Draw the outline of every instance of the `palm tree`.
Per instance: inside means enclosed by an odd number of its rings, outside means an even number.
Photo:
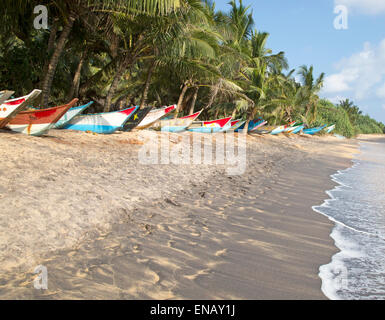
[[[321,73],[319,77],[315,80],[313,73],[314,69],[313,66],[308,67],[304,65],[299,68],[298,73],[301,77],[303,88],[304,99],[306,100],[306,111],[305,115],[306,121],[310,122],[310,123],[314,121],[316,117],[317,111],[317,107],[319,99],[318,93],[319,93],[323,86],[325,73]]]

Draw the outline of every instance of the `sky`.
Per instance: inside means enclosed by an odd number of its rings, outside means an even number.
[[[270,35],[267,46],[275,52],[284,51],[291,69],[304,65],[313,65],[317,77],[322,71],[326,74],[324,86],[320,94],[321,98],[326,98],[335,103],[347,98],[353,101],[366,114],[385,124],[385,0],[249,0],[243,0],[243,4],[249,6],[253,13],[255,23],[254,28],[260,31],[267,31]],[[226,11],[230,10],[229,0],[215,0],[216,9]],[[335,22],[344,27],[336,29]]]

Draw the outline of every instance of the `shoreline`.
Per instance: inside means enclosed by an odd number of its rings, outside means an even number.
[[[20,234],[2,236],[1,242],[9,241],[1,261],[12,261],[0,286],[0,298],[65,299],[320,299],[326,299],[321,290],[321,280],[318,276],[319,267],[327,263],[338,250],[330,237],[334,224],[325,217],[313,211],[311,207],[321,204],[325,199],[325,191],[333,188],[332,174],[349,166],[357,145],[356,140],[341,140],[331,137],[249,137],[247,143],[247,172],[239,176],[226,176],[224,166],[139,166],[134,157],[141,145],[140,136],[146,138],[146,132],[123,133],[111,136],[100,136],[53,130],[52,136],[41,139],[1,133],[0,144],[3,148],[21,144],[20,159],[27,159],[34,150],[45,150],[42,155],[33,157],[31,165],[21,160],[12,166],[2,158],[3,169],[15,188],[24,180],[17,174],[17,170],[33,169],[33,163],[39,162],[49,168],[51,180],[40,171],[38,177],[31,175],[23,178],[36,183],[41,177],[46,177],[49,186],[30,183],[29,198],[19,203],[10,197],[10,190],[0,190],[8,204],[19,208],[12,213],[20,220],[12,226],[21,228]],[[33,266],[39,264],[46,265],[49,275],[49,290],[41,292],[33,288]],[[60,214],[52,214],[52,207],[36,204],[42,191],[47,191],[50,197],[42,203],[49,204],[55,200]],[[65,173],[52,169],[58,160],[66,165]],[[23,227],[26,220],[36,228],[32,235]],[[23,260],[16,249],[27,250],[32,256]],[[101,184],[110,174],[114,177],[109,186]],[[71,152],[87,149],[81,156],[73,156]],[[175,144],[180,143],[178,135],[170,135]],[[85,204],[91,206],[93,213],[88,215]],[[1,223],[2,233],[10,228]],[[33,241],[33,246],[22,246],[28,241]],[[32,212],[23,211],[27,203]],[[1,221],[7,221],[4,217],[0,206]],[[113,168],[119,168],[115,174],[108,171]],[[38,251],[35,246],[44,244]]]

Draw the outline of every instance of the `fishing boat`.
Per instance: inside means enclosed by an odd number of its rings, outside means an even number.
[[[232,120],[231,122],[231,126],[229,130],[230,131],[235,131],[245,124],[246,121],[238,120]]]
[[[25,96],[5,101],[5,102],[0,105],[0,128],[4,127],[15,117],[17,113],[21,111],[27,107],[28,103],[40,95],[41,91],[36,89],[29,94]]]
[[[295,134],[299,133],[299,132],[305,128],[305,125],[301,124],[303,125],[299,125],[295,127],[294,128],[290,133]]]
[[[188,129],[188,131],[195,132],[205,133],[209,133],[224,132],[230,129],[231,125],[231,121],[232,117],[226,117],[228,118],[218,119],[219,120],[206,121],[196,122],[191,125]]]
[[[137,110],[138,106],[134,106],[126,109],[110,112],[83,115],[77,116],[64,126],[63,128],[72,130],[81,131],[88,131],[96,133],[105,134],[109,134],[113,133],[124,126],[125,122],[131,117],[133,113]]]
[[[55,129],[60,129],[62,128],[70,121],[75,117],[80,114],[91,105],[93,104],[93,101],[90,101],[90,102],[84,105],[70,108],[56,123],[54,126]]]
[[[14,91],[3,90],[5,91],[0,91],[0,105],[10,97],[13,95]]]
[[[336,125],[335,124],[328,127],[325,128],[326,133],[330,133],[335,129]]]
[[[48,132],[61,117],[72,107],[78,102],[78,99],[73,99],[71,102],[65,105],[50,108],[37,110],[39,109],[23,111],[20,112],[9,122],[8,127],[13,131],[30,135],[36,136],[40,136]]]
[[[146,107],[142,109],[140,109],[138,108],[132,115],[124,125],[122,129],[124,131],[130,131],[136,128],[137,126],[146,116],[153,108],[154,107]]]
[[[325,128],[327,126],[325,125],[321,126],[307,129],[304,129],[303,132],[305,134],[313,135],[319,132]]]
[[[265,125],[268,123],[259,117],[258,119],[252,120],[249,121],[248,128],[248,132],[253,132]],[[246,124],[246,120],[245,123],[242,125],[236,130],[234,131],[238,132],[242,132],[244,129]]]
[[[136,129],[144,129],[149,127],[153,125],[154,123],[170,113],[176,109],[176,105],[172,105],[167,107],[159,108],[151,110],[136,127]]]
[[[284,132],[289,133],[294,133],[292,132],[296,130],[303,125],[302,123],[298,124],[295,123],[295,124],[287,128]]]
[[[174,133],[183,131],[192,124],[194,120],[196,120],[199,116],[202,110],[201,111],[194,113],[194,114],[175,119],[163,120],[159,121],[159,124],[161,131],[168,132],[174,132]]]
[[[279,126],[274,129],[270,132],[270,134],[275,135],[276,135],[283,132],[289,127],[290,127],[294,124],[296,123],[294,122],[292,122],[286,125]]]

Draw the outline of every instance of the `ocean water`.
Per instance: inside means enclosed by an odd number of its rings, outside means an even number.
[[[361,154],[357,155],[353,166],[332,176],[333,180],[337,182],[339,186],[328,192],[330,199],[325,201],[321,206],[313,207],[314,210],[326,216],[336,224],[331,235],[340,251],[333,256],[329,264],[321,266],[319,274],[322,280],[322,290],[329,299],[385,299],[385,140],[381,142],[364,142],[360,143]]]

